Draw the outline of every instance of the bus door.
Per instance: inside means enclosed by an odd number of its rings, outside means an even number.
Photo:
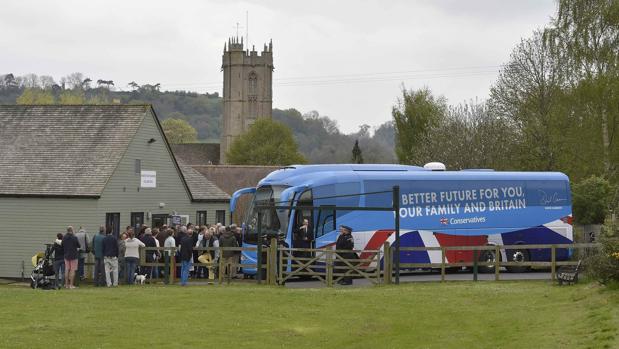
[[[311,190],[307,190],[301,194],[297,202],[298,207],[295,211],[294,218],[293,236],[303,225],[305,219],[309,222],[307,230],[307,241],[301,241],[293,239],[293,245],[296,243],[293,247],[306,248],[314,248],[314,211],[311,207],[313,203]]]
[[[337,229],[337,213],[334,206],[321,206],[321,208],[316,210],[317,214],[315,232],[315,248],[334,247],[338,234],[334,233]]]

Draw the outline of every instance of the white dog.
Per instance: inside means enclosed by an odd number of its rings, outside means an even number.
[[[146,275],[140,275],[136,273],[135,272],[134,279],[135,279],[134,283],[137,284],[139,284],[138,283],[142,285],[144,284],[146,279]]]

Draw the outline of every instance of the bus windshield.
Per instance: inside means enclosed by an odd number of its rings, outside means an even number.
[[[258,224],[258,210],[255,205],[268,205],[272,208],[262,210],[262,220],[261,224],[262,234],[267,235],[277,234],[281,232],[286,233],[288,224],[288,210],[275,209],[275,206],[283,206],[286,204],[279,202],[282,191],[289,186],[264,186],[257,189],[247,211],[246,217],[244,221],[244,242],[251,244],[256,244],[258,239],[258,233],[257,228]]]

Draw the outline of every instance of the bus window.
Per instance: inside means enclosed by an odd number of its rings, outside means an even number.
[[[281,192],[287,187],[283,186],[266,186],[257,189],[248,211],[247,212],[248,215],[245,220],[244,235],[244,241],[247,243],[256,244],[258,239],[257,233],[258,219],[258,210],[255,206],[258,204],[262,205],[273,206],[271,207],[262,209],[262,218],[261,225],[262,233],[266,235],[274,235],[280,232],[285,232],[287,227],[288,215],[288,210],[275,210],[276,202],[280,205],[279,200]]]
[[[303,224],[303,220],[307,218],[311,225],[313,225],[313,210],[310,208],[302,208],[296,211],[295,222],[295,228],[300,226]],[[311,190],[306,190],[308,191],[303,192],[298,202],[298,206],[313,206],[312,194]]]
[[[336,213],[334,209],[320,209],[318,215],[318,224],[316,228],[316,238],[320,237],[336,229]]]

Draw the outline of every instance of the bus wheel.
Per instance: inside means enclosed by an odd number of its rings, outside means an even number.
[[[480,255],[479,260],[479,262],[489,263],[493,263],[493,264],[485,266],[479,266],[479,272],[482,273],[494,273],[495,271],[495,265],[497,256],[496,255],[495,251],[491,250],[486,250]],[[498,257],[500,261],[500,254]]]
[[[525,249],[515,249],[513,250],[507,250],[506,253],[508,262],[516,262],[520,263],[527,262],[530,260],[529,256],[529,252]],[[528,266],[506,266],[507,271],[514,273],[521,273],[526,272],[531,268]]]

